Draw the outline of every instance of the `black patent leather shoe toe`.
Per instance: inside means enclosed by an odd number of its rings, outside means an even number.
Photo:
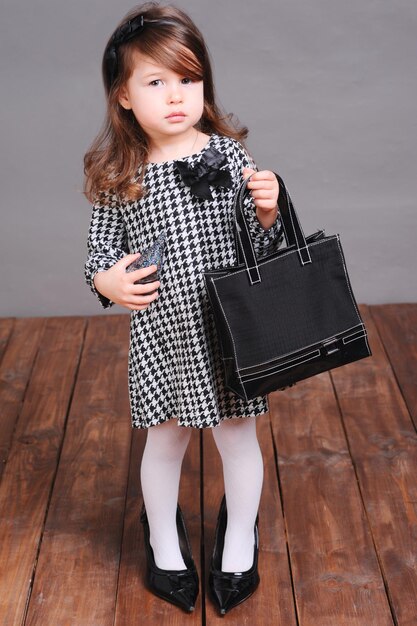
[[[181,552],[187,569],[177,570],[167,570],[159,568],[155,562],[153,550],[150,541],[150,531],[147,517],[145,507],[142,508],[141,519],[143,526],[147,560],[146,579],[149,589],[156,595],[166,600],[188,612],[192,612],[194,610],[199,588],[199,580],[196,568],[192,556],[191,549],[181,509],[178,504],[176,521]]]
[[[259,585],[260,580],[258,569],[259,536],[258,527],[259,518],[257,515],[254,531],[255,542],[254,543],[254,558],[253,563],[250,569],[243,572],[230,573],[221,571],[221,564],[224,544],[224,540],[227,523],[227,510],[225,497],[223,497],[221,504],[217,522],[215,537],[215,542],[209,575],[209,588],[212,599],[219,611],[220,615],[224,615],[230,610],[250,597]]]

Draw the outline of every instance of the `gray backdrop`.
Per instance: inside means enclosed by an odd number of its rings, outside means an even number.
[[[248,145],[260,168],[277,170],[286,181],[307,234],[321,226],[329,234],[340,233],[355,294],[359,302],[374,303],[416,301],[417,291],[415,252],[417,184],[416,180],[417,4],[414,0],[332,0],[289,1],[259,0],[250,4],[236,1],[181,0],[176,4],[187,10],[204,33],[212,57],[218,95],[225,110],[234,112],[251,129]],[[133,3],[124,1],[90,0],[22,2],[2,0],[0,38],[3,97],[0,106],[2,130],[1,169],[2,209],[1,248],[1,316],[38,316],[105,313],[84,282],[83,271],[90,206],[82,194],[82,158],[102,123],[105,99],[100,76],[101,56],[108,36]],[[117,305],[109,313],[129,312]]]

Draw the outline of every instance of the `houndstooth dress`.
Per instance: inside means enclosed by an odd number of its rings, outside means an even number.
[[[246,401],[225,388],[222,362],[214,322],[203,278],[203,271],[236,263],[232,206],[235,193],[242,180],[242,167],[257,167],[238,141],[218,134],[212,134],[206,146],[198,153],[179,159],[195,166],[210,146],[227,156],[227,165],[233,181],[233,188],[210,187],[213,199],[206,200],[196,196],[183,182],[173,161],[147,164],[144,179],[147,194],[138,201],[120,204],[115,196],[107,194],[105,203],[93,203],[87,244],[88,256],[85,265],[85,280],[105,310],[115,304],[98,292],[93,283],[95,273],[109,268],[126,254],[139,252],[152,244],[161,231],[165,230],[166,240],[158,298],[145,309],[130,312],[130,340],[128,366],[128,380],[132,427],[147,428],[177,417],[178,426],[199,428],[214,427],[224,419],[256,416],[269,411],[267,395]],[[264,230],[257,219],[254,201],[248,196],[245,202],[245,212],[258,257],[278,247],[284,238],[279,217],[270,229]]]

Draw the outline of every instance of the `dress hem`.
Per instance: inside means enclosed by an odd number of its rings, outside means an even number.
[[[269,409],[260,413],[256,413],[252,415],[230,416],[225,416],[216,423],[213,422],[207,425],[195,425],[180,423],[176,417],[170,417],[160,421],[156,424],[143,425],[131,423],[133,429],[137,429],[144,430],[161,424],[167,422],[172,419],[176,419],[178,427],[188,428],[192,428],[200,430],[206,429],[210,429],[214,428],[219,425],[222,421],[226,420],[237,419],[244,419],[250,417],[257,417],[269,413]]]

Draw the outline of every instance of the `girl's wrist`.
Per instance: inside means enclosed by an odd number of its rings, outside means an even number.
[[[279,214],[278,205],[274,209],[270,209],[266,210],[257,208],[256,213],[257,218],[263,229],[267,230],[274,225]]]

